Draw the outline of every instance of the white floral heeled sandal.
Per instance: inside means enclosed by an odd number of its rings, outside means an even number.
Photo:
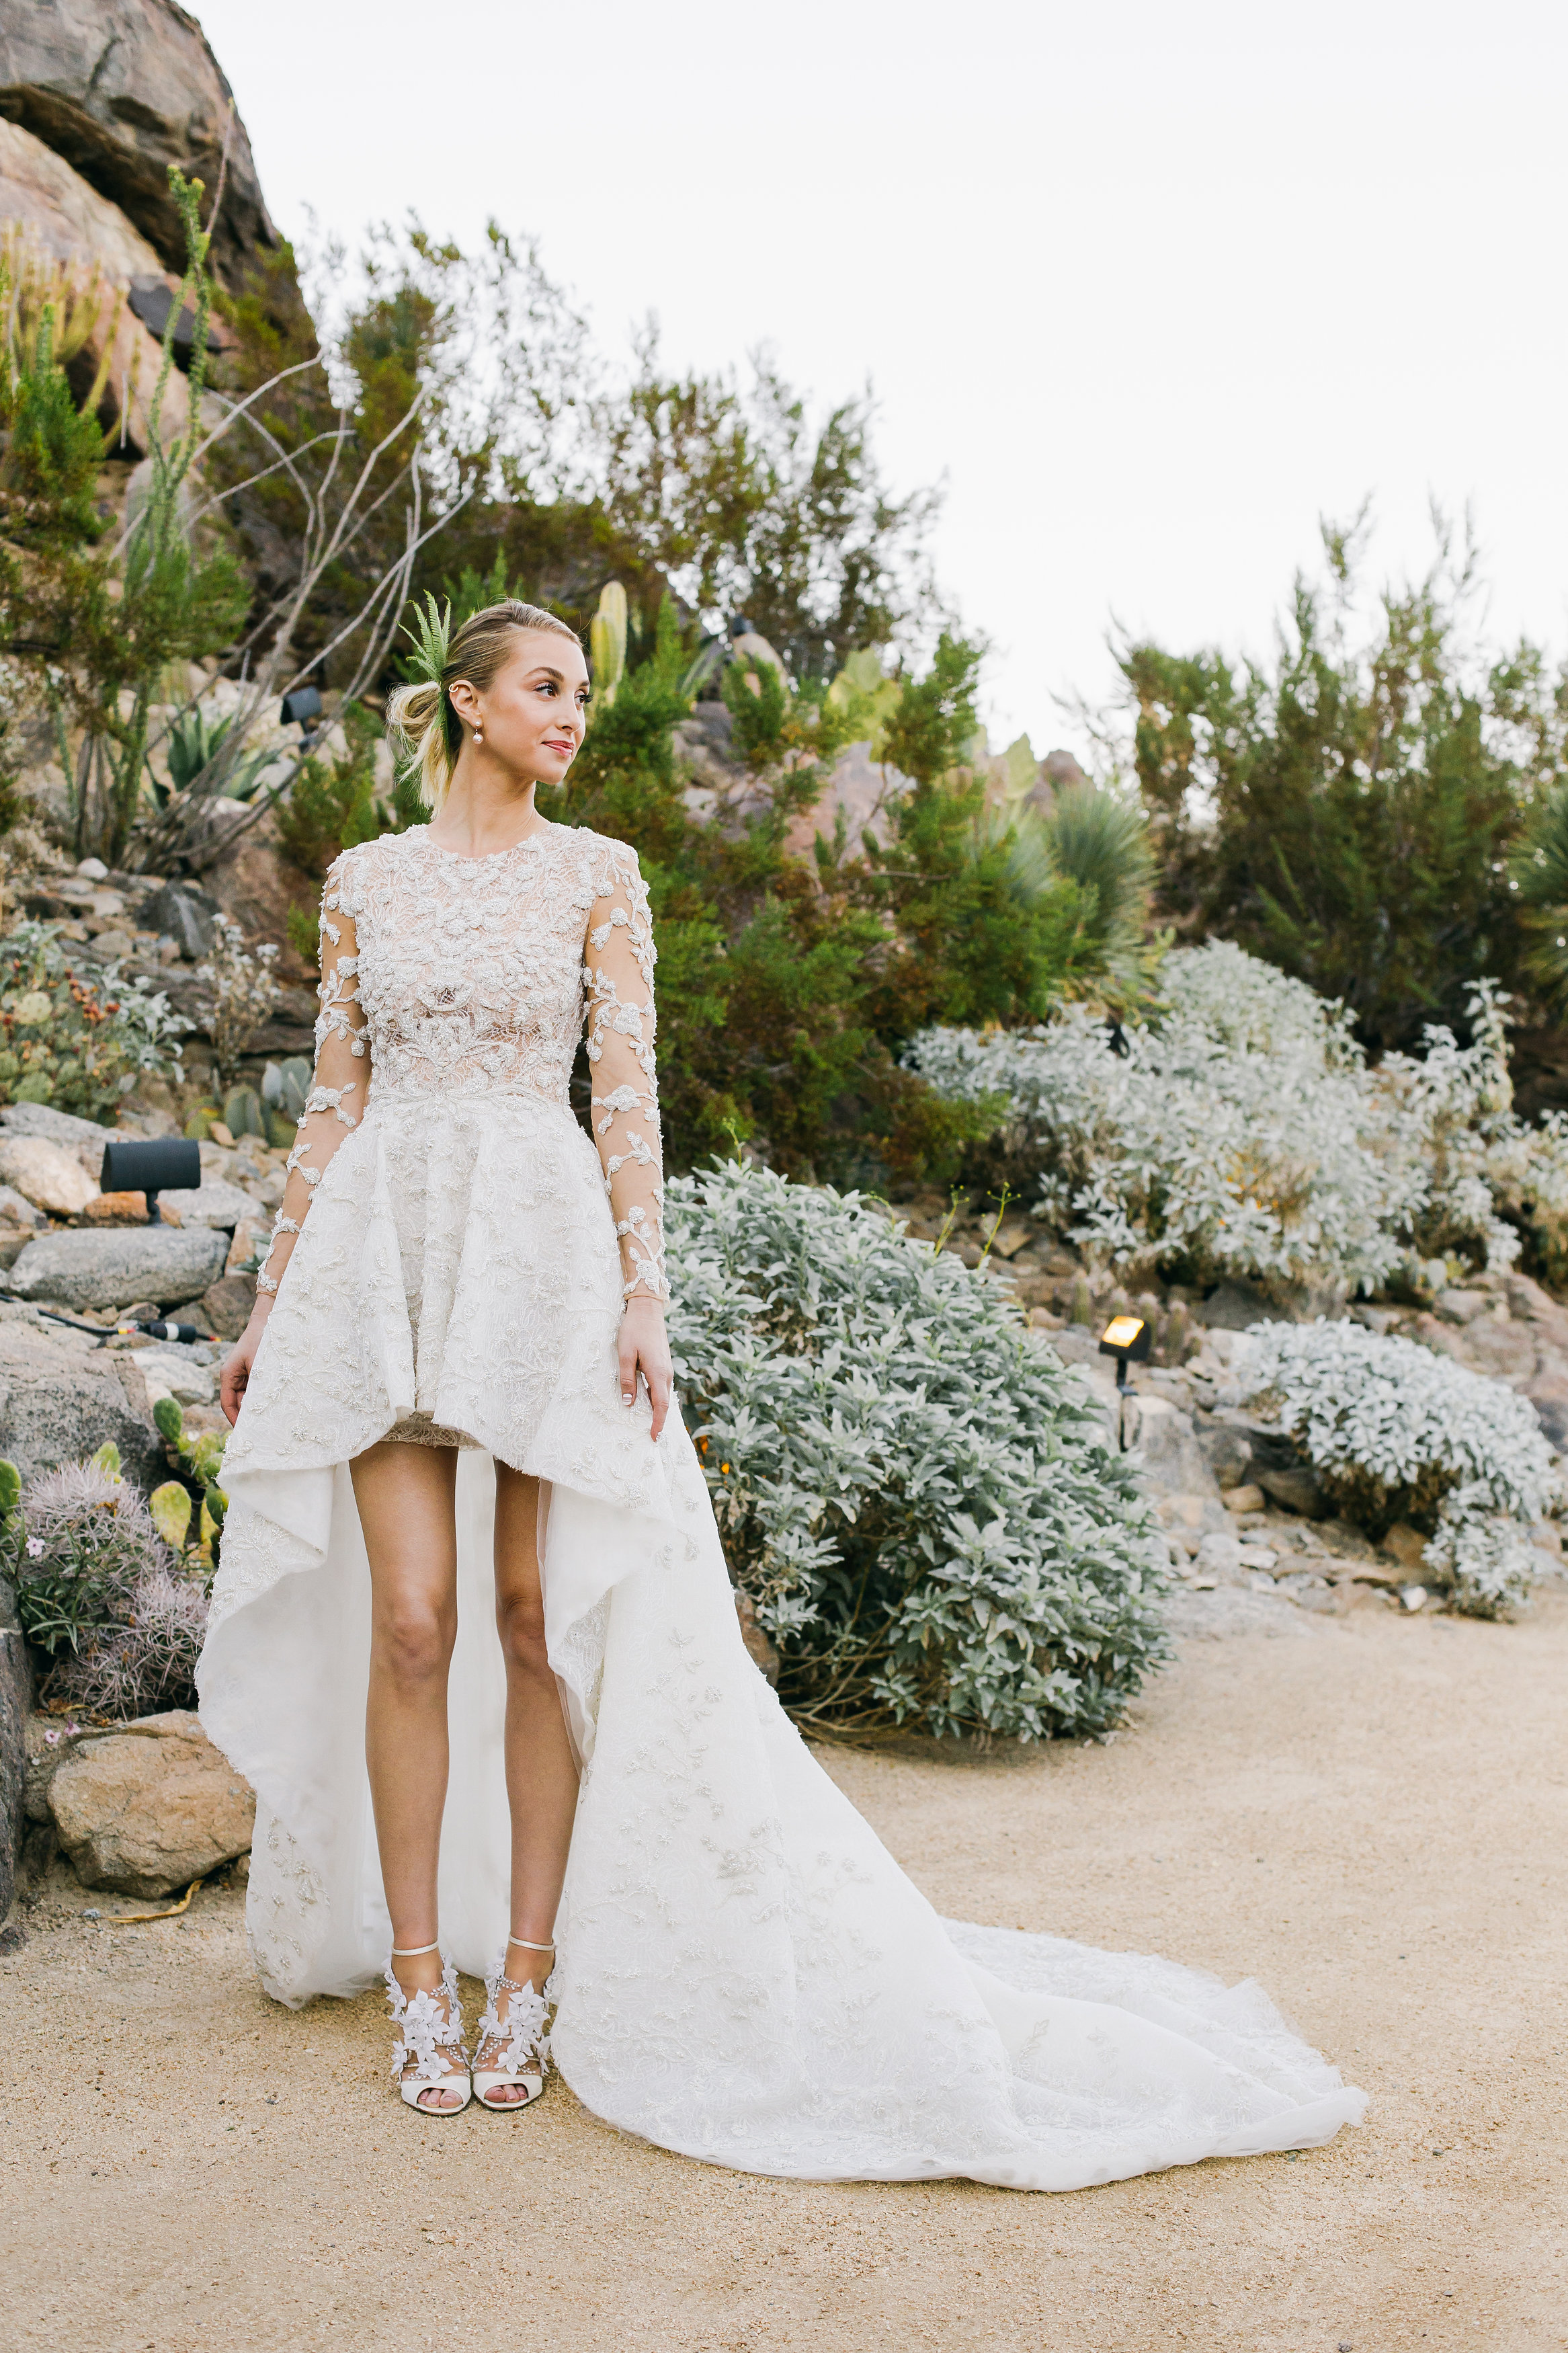
[[[456,1970],[444,1955],[442,1982],[434,1991],[420,1989],[406,1997],[389,1963],[384,1976],[394,2024],[401,2031],[392,2062],[392,2079],[405,2102],[423,2115],[445,2117],[458,2115],[468,2104],[473,2089],[468,2052],[463,2039],[463,2021]],[[459,2094],[454,2105],[426,2104],[423,2094],[434,2090]],[[439,1949],[438,1943],[417,1948],[392,1948],[392,1957],[417,1957]],[[453,2064],[448,2054],[455,2053],[458,2063]]]
[[[541,2096],[549,2061],[548,2005],[544,1996],[527,1980],[514,1981],[504,1973],[508,1948],[504,1946],[495,1968],[485,1979],[486,2005],[479,2025],[472,2073],[473,2091],[480,2105],[496,2113],[516,2113]],[[512,1937],[507,1943],[524,1950],[553,1953],[554,1946]],[[525,2094],[522,2099],[496,2098],[496,2092],[520,2085]],[[497,1999],[503,1991],[508,1996],[508,2014],[504,2021],[497,2016]]]

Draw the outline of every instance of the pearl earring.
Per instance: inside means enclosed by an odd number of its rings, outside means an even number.
[[[481,727],[476,723],[473,735],[473,742],[476,746],[482,744],[484,739]]]

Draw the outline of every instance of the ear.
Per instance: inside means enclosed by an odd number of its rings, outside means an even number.
[[[449,699],[459,718],[471,726],[479,722],[480,715],[480,704],[475,690],[468,681],[461,680],[453,684],[449,691]]]

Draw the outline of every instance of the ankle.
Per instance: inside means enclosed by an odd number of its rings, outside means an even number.
[[[440,1950],[405,1954],[395,1948],[390,1960],[391,1970],[405,1998],[420,1991],[434,1993],[441,1988],[444,1973],[444,1962]]]

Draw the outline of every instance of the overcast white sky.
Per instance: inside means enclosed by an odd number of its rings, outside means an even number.
[[[824,405],[872,379],[881,407],[879,443],[896,486],[947,479],[938,563],[966,623],[994,640],[985,712],[994,740],[1085,747],[1054,697],[1110,691],[1110,618],[1177,646],[1264,647],[1295,566],[1314,557],[1318,520],[1374,496],[1381,573],[1420,567],[1429,551],[1428,497],[1474,508],[1492,589],[1490,627],[1568,642],[1563,101],[1568,14],[1528,0],[1326,0],[1304,8],[1256,0],[1100,0],[1100,5],[796,0],[788,9],[632,0],[546,8],[528,0],[208,0],[196,10],[236,91],[275,218],[300,236],[308,207],[340,235],[415,207],[431,228],[472,240],[489,216],[534,234],[611,350],[652,309],[676,365],[736,363],[759,341]]]

